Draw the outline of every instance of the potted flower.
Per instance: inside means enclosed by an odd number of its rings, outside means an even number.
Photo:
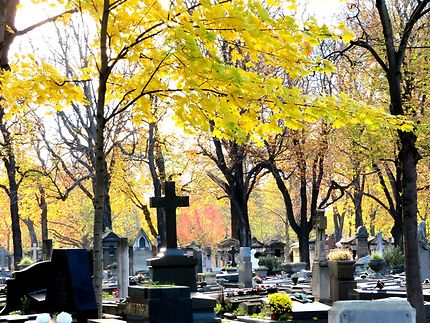
[[[279,292],[275,292],[277,293],[269,294],[268,299],[267,306],[271,314],[271,320],[286,320],[292,311],[292,300],[287,294]]]
[[[376,274],[376,276],[380,276],[380,272],[385,266],[386,265],[382,255],[377,252],[373,252],[371,256],[371,258],[368,264],[369,268],[373,270]]]
[[[327,257],[328,261],[330,276],[331,276],[339,280],[353,280],[354,270],[355,272],[354,263],[355,263],[352,259],[352,252],[348,249],[338,248],[336,249],[331,249]]]

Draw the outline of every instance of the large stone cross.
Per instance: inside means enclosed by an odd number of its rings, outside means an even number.
[[[165,213],[166,239],[166,249],[176,249],[177,247],[176,217],[176,208],[189,206],[189,196],[177,196],[175,190],[175,182],[171,181],[164,183],[165,193],[165,197],[150,197],[150,208],[164,208]]]

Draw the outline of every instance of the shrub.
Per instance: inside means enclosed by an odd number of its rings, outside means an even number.
[[[267,305],[271,312],[272,313],[280,315],[290,313],[292,310],[292,302],[291,298],[287,295],[283,293],[279,292],[271,294],[268,297],[268,301]]]
[[[372,253],[371,258],[373,260],[383,260],[383,259],[382,255],[378,252],[376,252],[376,251]]]
[[[395,268],[393,267],[404,265],[404,256],[401,251],[399,247],[392,247],[384,249],[383,254],[382,256],[386,263],[389,269],[390,268]]]
[[[34,263],[33,259],[29,257],[23,257],[20,261],[18,265],[20,266],[23,265],[30,265]]]
[[[330,260],[352,260],[352,254],[351,250],[341,248],[331,249],[327,257]]]
[[[275,271],[279,271],[282,269],[281,266],[282,262],[281,261],[278,257],[268,256],[266,257],[260,257],[259,260],[258,264],[259,266],[263,266],[268,268],[268,273],[272,273]]]

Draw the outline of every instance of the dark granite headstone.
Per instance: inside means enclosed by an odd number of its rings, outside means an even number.
[[[51,263],[47,261],[36,263],[22,270],[13,272],[13,278],[6,281],[6,305],[0,313],[0,315],[6,315],[14,311],[22,310],[22,298],[27,297],[29,302],[29,310],[37,312],[43,312],[47,310],[47,306],[45,300],[46,291],[51,274]],[[42,299],[38,296],[42,294]]]
[[[129,286],[126,311],[127,318],[127,322],[132,323],[189,323],[193,322],[193,318],[192,305],[190,295],[190,288],[183,286],[161,287],[151,287]]]
[[[71,313],[77,318],[78,322],[85,322],[90,318],[97,318],[97,308],[90,267],[89,257],[88,252],[84,249],[54,249],[51,264],[51,273],[46,298],[48,304],[52,312],[59,311],[65,311]]]

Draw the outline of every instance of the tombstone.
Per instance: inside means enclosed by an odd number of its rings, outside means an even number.
[[[192,242],[192,243],[188,245],[183,248],[188,257],[193,257],[196,261],[197,262],[196,269],[196,274],[204,272],[203,271],[203,254],[199,246],[193,241]]]
[[[411,306],[407,300],[393,299],[388,299],[369,301],[339,301],[334,303],[333,307],[329,310],[328,319],[329,323],[359,323],[378,322],[401,323],[415,323],[416,313],[415,309]]]
[[[102,239],[103,261],[103,269],[110,271],[113,276],[117,279],[117,252],[118,244],[120,237],[112,231],[108,230],[103,234]]]
[[[357,228],[356,239],[357,240],[356,245],[356,257],[359,258],[366,256],[369,254],[368,242],[368,238],[369,236],[367,230],[364,226],[361,226]]]
[[[148,236],[142,228],[140,228],[135,236],[131,239],[132,243],[130,247],[130,266],[129,264],[130,270],[130,275],[134,275],[138,273],[146,273],[150,271],[147,265],[147,260],[153,257],[153,247],[150,240]]]
[[[97,309],[92,281],[88,252],[84,249],[53,249],[52,261],[42,261],[34,264],[20,271],[15,271],[12,279],[7,280],[7,292],[6,305],[0,313],[3,315],[21,309],[22,305],[22,298],[26,297],[28,301],[28,311],[34,313],[66,311],[73,314],[79,323],[85,323],[87,319],[97,317]]]
[[[43,239],[42,244],[42,260],[46,261],[47,260],[51,260],[53,248],[53,243],[52,239]]]
[[[260,267],[259,264],[259,259],[255,257],[255,255],[257,251],[255,249],[251,249],[251,259],[252,269],[254,270],[259,267]]]
[[[4,247],[0,247],[0,267],[3,268],[9,268],[10,270],[10,266],[11,260],[10,262],[11,255]]]
[[[252,287],[252,272],[251,255],[251,251],[250,247],[242,247],[240,248],[238,264],[239,282],[243,287],[247,288]]]
[[[39,252],[41,252],[42,248],[38,247],[37,243],[33,243],[32,246],[31,251],[32,249],[32,258],[34,262],[37,262],[39,259]]]
[[[209,246],[204,249],[203,262],[203,272],[211,272],[212,270],[212,250],[210,246]]]
[[[240,244],[238,240],[230,237],[225,239],[219,243],[218,243],[217,247],[216,262],[216,267],[221,268],[227,266],[231,260],[231,255],[227,252],[232,248],[230,247],[235,247],[237,251],[240,246]]]
[[[118,266],[118,298],[126,298],[128,294],[129,276],[129,255],[128,238],[120,238],[118,242],[117,262]]]
[[[421,280],[425,279],[430,278],[430,252],[428,242],[426,236],[426,222],[422,220],[418,226],[418,233],[417,231],[418,239],[418,253],[420,262],[420,266]]]
[[[126,310],[127,322],[132,323],[169,323],[173,322],[178,323],[193,323],[192,306],[189,287],[182,286],[162,287],[151,287],[129,286],[129,296],[127,300]]]
[[[166,225],[166,243],[167,249],[157,257],[148,260],[149,276],[152,281],[177,284],[190,287],[192,291],[196,291],[197,287],[195,269],[197,263],[195,259],[184,255],[183,251],[177,248],[176,219],[176,207],[189,206],[189,197],[184,197],[176,196],[175,187],[175,182],[165,182],[165,197],[154,197],[150,199],[150,206],[164,208],[166,217],[165,223]]]
[[[328,263],[326,256],[327,256],[326,245],[326,236],[325,231],[327,228],[327,219],[324,214],[324,210],[317,209],[315,229],[316,236],[315,247],[315,256],[312,268],[312,293],[318,301],[319,300],[328,301],[330,298],[330,281]]]
[[[49,277],[49,282],[46,294],[46,300],[51,312],[59,312],[64,311],[73,314],[76,318],[78,322],[86,323],[87,319],[97,317],[97,307],[93,285],[92,276],[92,267],[90,263],[89,254],[87,250],[83,249],[54,249],[51,262],[51,273]]]
[[[376,235],[377,244],[377,248],[376,251],[382,256],[384,248],[382,234],[382,232],[378,232]]]

